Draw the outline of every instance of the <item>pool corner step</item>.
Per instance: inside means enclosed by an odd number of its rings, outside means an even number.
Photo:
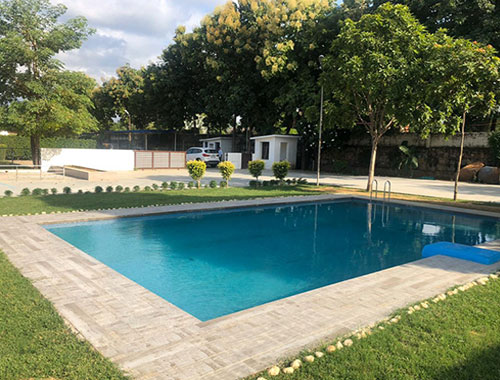
[[[451,257],[470,261],[486,265],[490,265],[500,261],[500,252],[487,249],[448,242],[440,242],[436,243],[425,245],[422,251],[422,257],[425,258],[437,255],[443,255]]]

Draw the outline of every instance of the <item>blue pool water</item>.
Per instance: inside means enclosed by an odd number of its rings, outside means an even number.
[[[420,259],[423,245],[439,241],[452,241],[463,244],[473,245],[500,238],[500,220],[459,214],[455,215],[430,209],[395,205],[386,206],[355,200],[348,200],[325,203],[276,206],[119,219],[84,223],[45,226],[48,230],[197,318],[204,321],[285,297],[397,265]]]

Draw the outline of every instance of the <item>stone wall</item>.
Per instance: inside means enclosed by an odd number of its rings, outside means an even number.
[[[409,134],[403,135],[387,136],[382,139],[378,149],[376,167],[376,175],[388,176],[421,177],[432,177],[438,179],[451,180],[454,176],[458,162],[460,140],[456,137],[446,140],[439,136],[426,141]],[[322,161],[322,170],[326,172],[367,175],[371,151],[369,138],[356,141],[351,141],[339,150],[323,152]],[[466,136],[463,161],[463,166],[478,161],[494,166],[495,161],[487,144],[487,133],[471,133]],[[419,168],[410,172],[409,170],[399,170],[398,166],[403,156],[398,147],[403,141],[407,141],[409,146],[413,148],[419,161]]]

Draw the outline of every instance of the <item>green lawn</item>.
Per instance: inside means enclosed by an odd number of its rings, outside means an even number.
[[[113,364],[98,353],[87,343],[79,340],[66,326],[51,304],[9,263],[4,254],[0,251],[0,378],[5,380],[30,379],[44,379],[49,378],[75,380],[82,379],[128,379]]]
[[[429,302],[430,308],[421,310],[410,315],[402,311],[402,321],[395,324],[387,325],[383,331],[377,329],[371,336],[361,340],[353,339],[353,346],[331,353],[325,353],[324,357],[317,359],[312,363],[306,363],[297,371],[290,375],[282,374],[272,379],[281,380],[333,380],[337,379],[350,380],[486,380],[500,380],[500,280],[489,281],[486,286],[477,286],[465,292],[449,297],[444,301],[437,304]],[[271,379],[267,372],[248,379],[254,379],[260,376]],[[303,358],[306,353],[298,357]]]
[[[317,193],[312,186],[285,186],[254,189],[233,187],[227,188],[178,190],[120,193],[63,194],[43,196],[4,197],[0,198],[0,215],[11,214],[18,215],[58,211],[64,212],[76,210],[92,210],[104,208],[134,207],[161,204],[175,204],[191,202],[209,202],[227,200],[241,200],[254,198],[305,195],[312,195]]]

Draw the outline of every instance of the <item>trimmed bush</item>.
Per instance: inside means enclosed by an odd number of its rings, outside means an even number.
[[[176,190],[178,186],[178,183],[176,181],[172,181],[170,184],[170,189],[172,190]]]
[[[5,190],[4,193],[5,197],[11,197],[13,194],[14,193],[10,190]]]
[[[306,184],[308,183],[307,180],[308,179],[300,178],[297,180],[298,185],[299,184]]]
[[[96,186],[94,190],[96,194],[97,193],[101,193],[103,192],[103,188],[100,186]]]
[[[42,190],[42,195],[46,196],[47,195],[49,194],[49,189],[45,189],[47,188],[43,189]]]
[[[133,192],[139,192],[140,190],[140,186],[137,185],[133,187]]]
[[[256,180],[250,180],[249,183],[249,187],[256,188],[258,188],[260,186],[260,182]]]
[[[58,193],[58,192],[57,188],[51,188],[50,192],[54,195]]]
[[[79,194],[83,194],[84,193],[82,189],[79,189],[77,193]]]
[[[131,191],[130,188],[131,187],[125,187],[124,189],[124,193],[125,192],[127,193]]]
[[[144,192],[145,191],[149,192],[153,190],[152,189],[150,186],[145,186],[144,188]]]
[[[120,185],[119,185],[115,187],[115,192],[121,192],[123,191],[123,187]]]
[[[258,177],[261,176],[263,171],[265,167],[265,165],[264,161],[260,160],[256,160],[248,162],[248,169],[251,175],[256,178],[257,182],[258,181]]]
[[[190,189],[194,187],[194,182],[193,181],[189,181],[187,186],[189,187],[187,188],[191,188]]]
[[[32,195],[35,196],[41,196],[42,194],[42,189],[40,188],[36,188],[32,190]]]
[[[185,184],[182,182],[181,181],[178,185],[178,190],[183,190],[185,188]]]
[[[291,166],[289,162],[287,161],[279,161],[281,162],[277,162],[273,163],[272,168],[273,174],[278,181],[282,182],[284,178],[288,175],[288,172]]]
[[[270,181],[263,181],[262,184],[263,187],[269,187],[270,185]]]
[[[209,183],[209,187],[212,188],[217,188],[217,182],[215,180],[211,180]]]
[[[159,189],[159,185],[155,183],[153,185],[152,183],[152,187],[154,190],[158,190]]]
[[[187,161],[186,166],[191,177],[191,178],[197,182],[197,187],[200,188],[201,186],[201,180],[203,177],[206,171],[206,163],[202,161],[191,160],[193,161]]]
[[[28,188],[23,188],[21,191],[20,195],[22,196],[26,196],[30,195],[31,192],[30,191]]]
[[[162,182],[161,187],[164,189],[168,189],[168,182]]]
[[[5,145],[7,149],[1,149],[6,152],[6,157],[3,159],[8,159],[31,160],[32,158],[30,146],[30,137],[26,136],[0,136],[0,144]],[[80,148],[95,149],[97,146],[97,140],[69,138],[58,137],[54,138],[41,138],[41,148]]]
[[[113,192],[113,186],[107,186],[106,188],[106,192],[110,193]]]
[[[220,188],[227,188],[228,186],[228,182],[224,180],[221,180],[219,184]]]
[[[221,175],[226,183],[226,187],[230,186],[229,185],[229,181],[235,170],[235,166],[232,162],[228,161],[225,161],[218,164],[218,167],[220,171]]]
[[[63,193],[66,194],[70,194],[72,193],[72,189],[69,187],[67,186],[63,188]]]

